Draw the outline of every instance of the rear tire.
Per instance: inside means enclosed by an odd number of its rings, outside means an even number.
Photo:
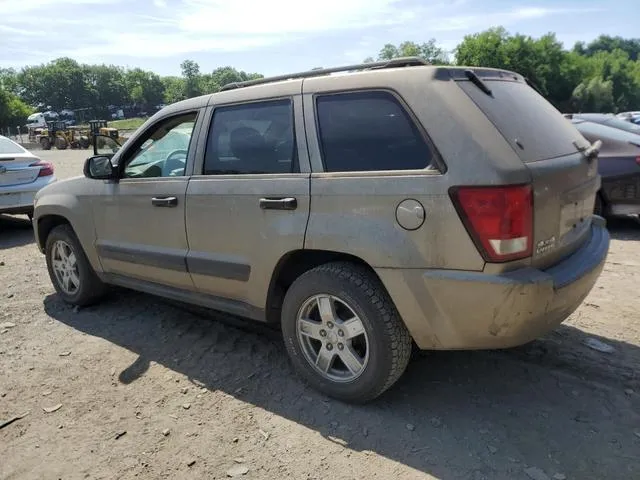
[[[603,217],[605,216],[605,206],[601,196],[599,192],[596,196],[594,207],[594,214]]]
[[[68,145],[66,140],[62,138],[58,137],[55,142],[57,150],[64,150],[66,149]]]
[[[411,337],[384,287],[376,276],[367,269],[358,265],[344,262],[337,262],[320,266],[301,275],[287,291],[282,308],[282,330],[287,351],[296,370],[313,388],[331,397],[350,403],[364,403],[375,399],[395,383],[405,370],[410,358],[412,346]],[[319,315],[322,304],[324,315]]]
[[[86,306],[94,303],[105,295],[107,287],[97,276],[90,264],[71,226],[66,224],[55,227],[49,234],[46,240],[45,251],[47,267],[50,278],[56,291],[63,301],[71,305]]]
[[[41,148],[44,150],[50,150],[51,148],[51,144],[50,139],[45,137],[46,138],[41,138],[40,141]]]

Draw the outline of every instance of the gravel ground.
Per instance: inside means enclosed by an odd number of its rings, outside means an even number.
[[[640,479],[640,298],[636,281],[640,281],[640,225],[629,220],[611,223],[613,239],[607,265],[593,293],[560,329],[529,345],[508,351],[423,353],[414,358],[401,382],[372,405],[354,407],[325,399],[304,385],[292,372],[277,332],[210,312],[184,308],[147,295],[116,289],[103,304],[77,311],[64,305],[55,295],[26,219],[0,216],[0,423],[22,413],[27,415],[0,429],[0,479],[206,478],[317,479],[399,479],[422,478],[455,479]],[[59,178],[79,175],[86,152],[40,152],[42,157],[55,163]],[[614,349],[606,354],[586,346],[588,339],[599,340]]]

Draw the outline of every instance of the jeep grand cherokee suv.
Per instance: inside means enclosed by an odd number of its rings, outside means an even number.
[[[280,325],[288,354],[297,370],[314,388],[344,401],[363,402],[375,398],[395,383],[407,366],[413,341],[419,349],[471,349],[504,348],[526,343],[556,327],[577,308],[596,282],[608,253],[609,237],[602,218],[592,215],[599,180],[596,149],[517,73],[492,69],[427,66],[412,58],[296,74],[229,85],[223,91],[169,105],[150,118],[117,152],[88,158],[83,176],[45,188],[37,197],[33,224],[40,249],[45,254],[51,280],[64,302],[83,306],[100,299],[109,283]],[[189,141],[177,149],[168,141],[175,131],[188,135]]]

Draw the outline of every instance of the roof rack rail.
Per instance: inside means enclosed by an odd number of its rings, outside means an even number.
[[[399,57],[393,59],[381,61],[328,68],[318,68],[302,72],[282,75],[240,82],[235,82],[224,85],[220,91],[224,91],[251,86],[270,83],[287,80],[315,77],[334,73],[389,68],[417,66],[426,66],[431,64],[420,57]]]

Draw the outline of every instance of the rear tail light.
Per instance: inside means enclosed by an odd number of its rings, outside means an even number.
[[[640,156],[636,157],[635,161],[638,166],[640,166]]]
[[[50,176],[54,174],[54,169],[53,164],[43,161],[38,161],[29,165],[32,167],[40,167],[40,170],[37,177],[41,177]]]
[[[498,263],[532,256],[533,204],[532,189],[530,185],[516,185],[513,186],[453,187],[450,191],[450,195],[461,218],[474,242],[487,262]]]

